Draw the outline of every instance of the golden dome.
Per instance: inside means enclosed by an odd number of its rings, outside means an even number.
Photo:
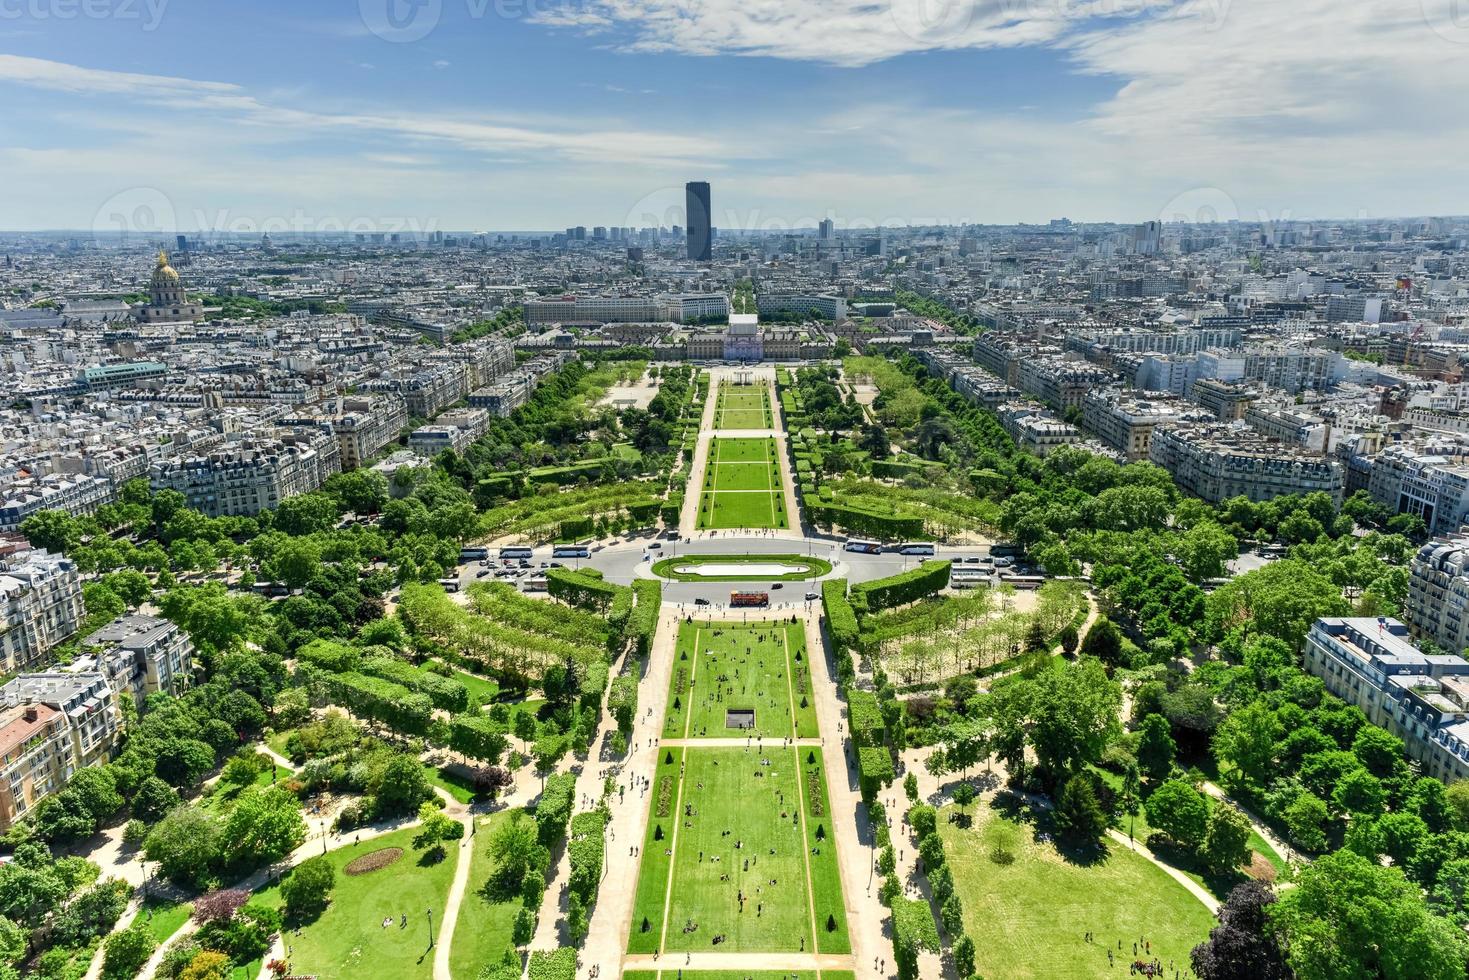
[[[155,282],[162,280],[177,282],[179,278],[178,273],[169,265],[166,251],[160,249],[153,277]]]

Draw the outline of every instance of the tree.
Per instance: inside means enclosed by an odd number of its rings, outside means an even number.
[[[280,889],[287,915],[296,920],[303,920],[320,913],[326,906],[335,883],[336,872],[330,861],[324,856],[315,856],[297,865],[281,883]]]
[[[1101,840],[1108,824],[1107,818],[1101,807],[1090,779],[1083,775],[1076,775],[1067,780],[1063,787],[1056,805],[1055,819],[1058,830],[1063,834],[1078,842],[1093,844]]]
[[[1222,780],[1231,790],[1254,794],[1264,787],[1272,776],[1276,747],[1284,731],[1274,711],[1261,701],[1255,701],[1231,713],[1217,730],[1211,745],[1220,766]]]
[[[1289,980],[1290,974],[1285,965],[1282,951],[1269,927],[1268,908],[1276,899],[1268,885],[1250,879],[1233,888],[1218,913],[1218,924],[1211,930],[1208,940],[1195,947],[1190,954],[1193,970],[1200,980]]]
[[[1209,817],[1209,808],[1206,799],[1188,783],[1182,780],[1168,780],[1158,787],[1146,801],[1145,808],[1149,824],[1176,843],[1189,848],[1196,848],[1203,842]]]
[[[48,857],[34,863],[20,860],[18,851],[16,860],[0,866],[0,915],[30,929],[36,928],[51,911],[58,907],[70,889]],[[41,853],[45,854],[45,848],[41,845]]]
[[[1285,808],[1284,815],[1290,838],[1300,849],[1317,854],[1326,849],[1327,841],[1323,828],[1329,816],[1326,805],[1320,798],[1309,792],[1302,792]]]
[[[202,896],[195,900],[192,911],[192,918],[201,925],[213,922],[226,922],[234,917],[237,913],[249,900],[249,892],[242,889],[218,889]]]
[[[1342,812],[1375,816],[1381,813],[1386,799],[1386,795],[1380,780],[1363,767],[1350,771],[1338,781],[1332,795],[1333,801]]]
[[[954,788],[952,795],[954,802],[960,809],[962,816],[966,808],[975,801],[977,794],[975,787],[970,782],[962,782]]]
[[[490,840],[490,853],[495,863],[495,876],[507,891],[518,890],[527,873],[531,869],[538,842],[536,827],[524,814],[523,810],[515,810],[505,822],[495,831]]]
[[[196,807],[179,806],[162,819],[148,836],[144,849],[148,860],[158,862],[163,876],[182,884],[201,886],[213,876],[213,868],[220,856],[220,827],[217,821]]]
[[[432,860],[442,860],[444,853],[443,842],[462,838],[463,832],[463,825],[446,814],[431,800],[420,805],[419,811],[420,829],[413,842],[414,847],[427,850],[427,855]]]
[[[1029,682],[1031,692],[1029,740],[1043,769],[1058,780],[1086,763],[1097,761],[1106,745],[1119,729],[1118,716],[1122,703],[1120,685],[1108,677],[1100,661],[1090,658],[1083,659],[1042,672]]]
[[[163,780],[151,774],[142,781],[133,797],[131,807],[133,813],[137,818],[150,823],[156,822],[172,809],[179,805],[180,800],[177,791]]]
[[[26,954],[28,947],[28,935],[27,930],[4,916],[0,916],[0,964],[12,964],[17,962]]]
[[[1123,637],[1117,626],[1109,618],[1101,617],[1095,621],[1081,643],[1080,654],[1096,658],[1106,664],[1117,665],[1121,662]]]
[[[72,551],[80,543],[82,535],[81,523],[77,518],[63,510],[48,509],[38,511],[25,518],[19,525],[20,532],[35,546],[57,554]]]
[[[281,786],[259,787],[251,786],[240,793],[229,813],[223,835],[227,850],[226,859],[242,866],[256,866],[283,858],[304,841],[307,829],[297,800]]]
[[[916,774],[910,771],[906,776],[904,780],[904,788],[905,794],[910,803],[917,801],[919,792],[918,784]]]
[[[103,976],[109,980],[121,980],[134,977],[148,960],[156,946],[156,941],[146,922],[139,918],[127,929],[111,934],[104,943]]]
[[[1208,597],[1206,603],[1208,631],[1212,637],[1221,638],[1236,628],[1246,635],[1262,634],[1283,639],[1295,650],[1299,650],[1309,627],[1317,618],[1346,615],[1350,611],[1339,586],[1305,562],[1293,559],[1278,561],[1236,577]]]
[[[376,792],[376,808],[379,815],[400,815],[414,812],[421,803],[433,795],[422,766],[417,760],[409,756],[400,754],[393,757],[384,768]]]
[[[1404,757],[1404,747],[1401,739],[1384,729],[1374,725],[1366,725],[1359,730],[1352,744],[1352,752],[1371,773],[1381,778],[1390,777]]]
[[[1469,940],[1447,920],[1430,913],[1417,886],[1406,880],[1401,869],[1382,866],[1352,852],[1341,849],[1302,867],[1295,887],[1288,890],[1266,911],[1271,929],[1286,952],[1286,961],[1298,980],[1332,980],[1345,977],[1422,978],[1426,980],[1462,980],[1469,957]]]
[[[1161,783],[1171,773],[1176,753],[1176,748],[1167,719],[1158,714],[1149,714],[1144,719],[1140,729],[1137,751],[1137,760],[1140,771],[1153,783]]]
[[[967,935],[960,935],[958,939],[954,941],[952,945],[954,968],[960,978],[969,978],[975,974],[976,964],[976,952],[973,940]]]
[[[1215,804],[1209,817],[1206,831],[1199,849],[1199,856],[1207,867],[1220,876],[1231,874],[1248,860],[1250,855],[1249,840],[1252,829],[1247,818],[1234,806],[1221,801]]]

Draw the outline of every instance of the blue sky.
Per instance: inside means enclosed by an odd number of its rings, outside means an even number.
[[[1446,0],[746,0],[137,0],[0,0],[0,228],[279,229],[535,229],[677,221],[685,179],[711,180],[716,221],[724,228],[803,228],[830,214],[842,226],[966,221],[1137,220],[1154,217],[1304,218],[1466,213],[1461,164],[1469,147],[1469,115],[1451,108],[1454,93],[1469,91],[1469,16]]]

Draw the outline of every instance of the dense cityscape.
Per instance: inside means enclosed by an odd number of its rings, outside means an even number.
[[[1451,108],[1469,81],[1469,25],[1459,0],[1117,0],[1100,3],[963,0],[345,0],[175,4],[165,0],[0,1],[0,980],[1469,980],[1469,218],[1452,164],[1469,151],[1469,119]]]

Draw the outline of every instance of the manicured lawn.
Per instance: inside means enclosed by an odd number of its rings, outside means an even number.
[[[214,791],[202,797],[199,802],[204,809],[219,812],[229,808],[245,787],[234,784],[221,783],[214,784]],[[267,786],[290,779],[295,775],[294,771],[275,763],[272,770],[268,769],[258,774],[252,786]]]
[[[659,950],[672,856],[674,814],[680,812],[680,770],[686,754],[683,748],[660,748],[656,773],[649,791],[649,818],[640,858],[640,869],[629,936],[629,953],[652,953]]]
[[[422,864],[423,854],[411,847],[417,828],[407,828],[360,843],[339,848],[326,855],[338,872],[330,905],[318,919],[301,927],[300,935],[292,934],[287,942],[295,949],[290,961],[294,974],[313,974],[322,980],[359,980],[363,977],[432,978],[433,954],[428,951],[428,923],[426,910],[433,909],[434,930],[438,930],[456,862],[452,846],[447,858],[434,864]],[[388,847],[402,848],[404,853],[393,865],[352,877],[341,873],[344,866],[357,857]],[[273,885],[256,894],[254,900],[274,907],[282,903],[278,888]],[[397,925],[405,913],[409,918],[406,929]],[[393,922],[386,930],[381,923],[390,916]]]
[[[1137,957],[1187,965],[1189,949],[1206,938],[1215,918],[1196,898],[1143,857],[1119,846],[1109,847],[1088,863],[1072,862],[1051,844],[1037,840],[1035,827],[981,807],[971,829],[947,821],[948,807],[938,821],[958,893],[963,903],[966,930],[975,940],[978,974],[1010,978],[1085,978],[1120,975],[1133,960],[1133,943],[1142,937],[1151,943],[1151,955],[1139,948]],[[1011,862],[995,861],[996,844],[1009,835]],[[1118,960],[1116,967],[1108,966],[1108,948]],[[1094,943],[1083,940],[1087,931],[1095,935]]]
[[[475,798],[476,792],[472,784],[466,779],[451,771],[446,767],[438,767],[428,764],[423,764],[425,774],[431,784],[445,790],[456,800],[461,803],[469,803]]]
[[[797,555],[762,555],[692,555],[663,559],[653,564],[651,571],[656,575],[678,581],[714,582],[723,581],[796,581],[828,575],[832,567],[829,561],[816,557]],[[755,564],[767,565],[771,563],[801,565],[806,571],[779,575],[757,575],[742,571],[741,566]],[[719,570],[725,574],[703,574],[679,571],[692,565],[714,565],[729,566]]]
[[[665,721],[664,738],[724,738],[757,735],[767,738],[814,737],[818,735],[814,704],[810,695],[804,629],[798,625],[768,622],[746,623],[681,623]],[[754,710],[753,726],[747,728],[729,727],[728,710]]]
[[[452,942],[450,958],[451,972],[454,977],[475,978],[482,967],[499,961],[503,953],[511,944],[513,923],[520,906],[518,898],[500,902],[486,887],[495,866],[489,845],[494,832],[510,818],[511,810],[501,810],[489,815],[477,817],[478,822],[473,840],[469,879]]]
[[[700,500],[699,523],[700,528],[784,528],[789,526],[788,515],[784,512],[775,439],[748,438],[718,439],[712,441]]]
[[[487,705],[498,697],[500,689],[498,684],[493,680],[457,668],[454,673],[454,678],[468,690],[471,703],[482,705]]]
[[[746,429],[763,429],[773,426],[773,416],[768,386],[763,385],[755,386],[740,386],[722,385],[719,391],[715,422],[717,428]]]
[[[139,913],[139,920],[144,922],[160,944],[164,942],[176,932],[188,919],[191,913],[191,905],[157,897],[150,897],[143,905]]]
[[[806,887],[806,847],[799,809],[799,777],[795,750],[687,749],[682,806],[669,817],[652,817],[650,823],[663,829],[674,850],[671,901],[662,935],[664,951],[798,951],[803,941],[809,947],[815,938]]]

